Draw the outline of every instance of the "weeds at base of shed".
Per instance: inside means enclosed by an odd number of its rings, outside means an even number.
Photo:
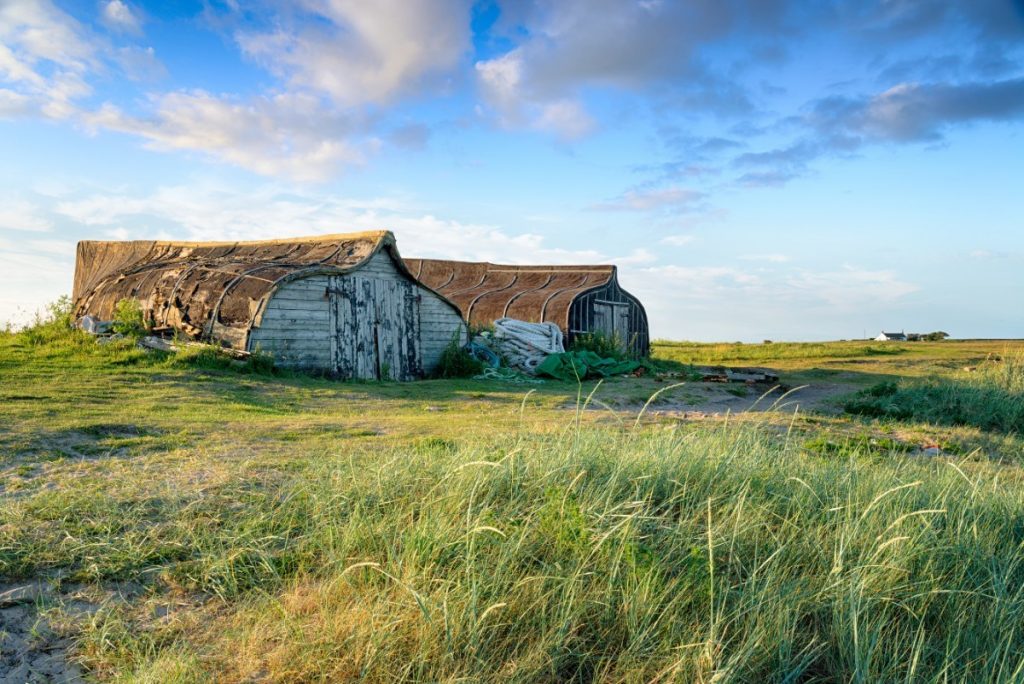
[[[136,340],[148,334],[149,328],[140,303],[135,299],[126,298],[118,301],[115,306],[111,329],[116,334],[122,335]]]
[[[630,357],[624,350],[624,342],[617,337],[606,335],[600,332],[576,334],[568,351],[590,351],[603,358],[611,358],[617,360],[623,360]]]
[[[460,336],[457,331],[443,351],[438,365],[433,374],[436,379],[452,379],[473,377],[480,374],[484,371],[484,364],[473,356],[461,343]]]

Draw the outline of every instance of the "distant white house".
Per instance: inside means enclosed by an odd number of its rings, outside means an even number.
[[[883,331],[873,340],[878,341],[907,341],[907,335],[903,332],[896,333],[894,332],[885,332]]]

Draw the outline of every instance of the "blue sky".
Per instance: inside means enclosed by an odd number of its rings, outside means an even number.
[[[0,0],[0,320],[23,321],[47,301],[70,290],[75,242],[81,239],[254,239],[380,228],[395,230],[404,255],[516,262],[616,262],[624,285],[645,300],[656,338],[744,341],[853,338],[882,329],[945,330],[958,337],[1024,337],[1024,4],[1020,0],[832,2],[694,0],[416,1],[300,0],[293,2],[210,0],[191,2]]]

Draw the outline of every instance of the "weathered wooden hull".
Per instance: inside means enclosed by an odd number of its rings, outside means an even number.
[[[649,353],[649,328],[646,312],[638,299],[621,288],[618,283],[616,266],[610,265],[578,266],[525,266],[423,259],[406,259],[407,267],[416,278],[457,305],[470,324],[485,326],[500,318],[508,317],[531,322],[553,322],[561,328],[569,345],[577,335],[596,333],[619,339],[634,356],[643,356]]]
[[[262,349],[273,354],[280,365],[316,369],[346,377],[412,379],[433,369],[445,344],[455,336],[465,338],[465,325],[456,306],[414,279],[401,260],[392,233],[382,231],[291,240],[229,243],[184,243],[148,241],[79,243],[74,292],[76,316],[90,315],[109,321],[119,300],[137,299],[148,321],[157,328],[173,329],[188,336],[240,350]]]

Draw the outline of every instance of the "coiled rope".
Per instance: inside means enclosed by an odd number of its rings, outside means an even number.
[[[492,348],[499,352],[509,366],[532,375],[547,356],[564,352],[563,335],[559,327],[553,323],[532,323],[509,318],[504,318],[494,321],[494,332],[485,338]]]

